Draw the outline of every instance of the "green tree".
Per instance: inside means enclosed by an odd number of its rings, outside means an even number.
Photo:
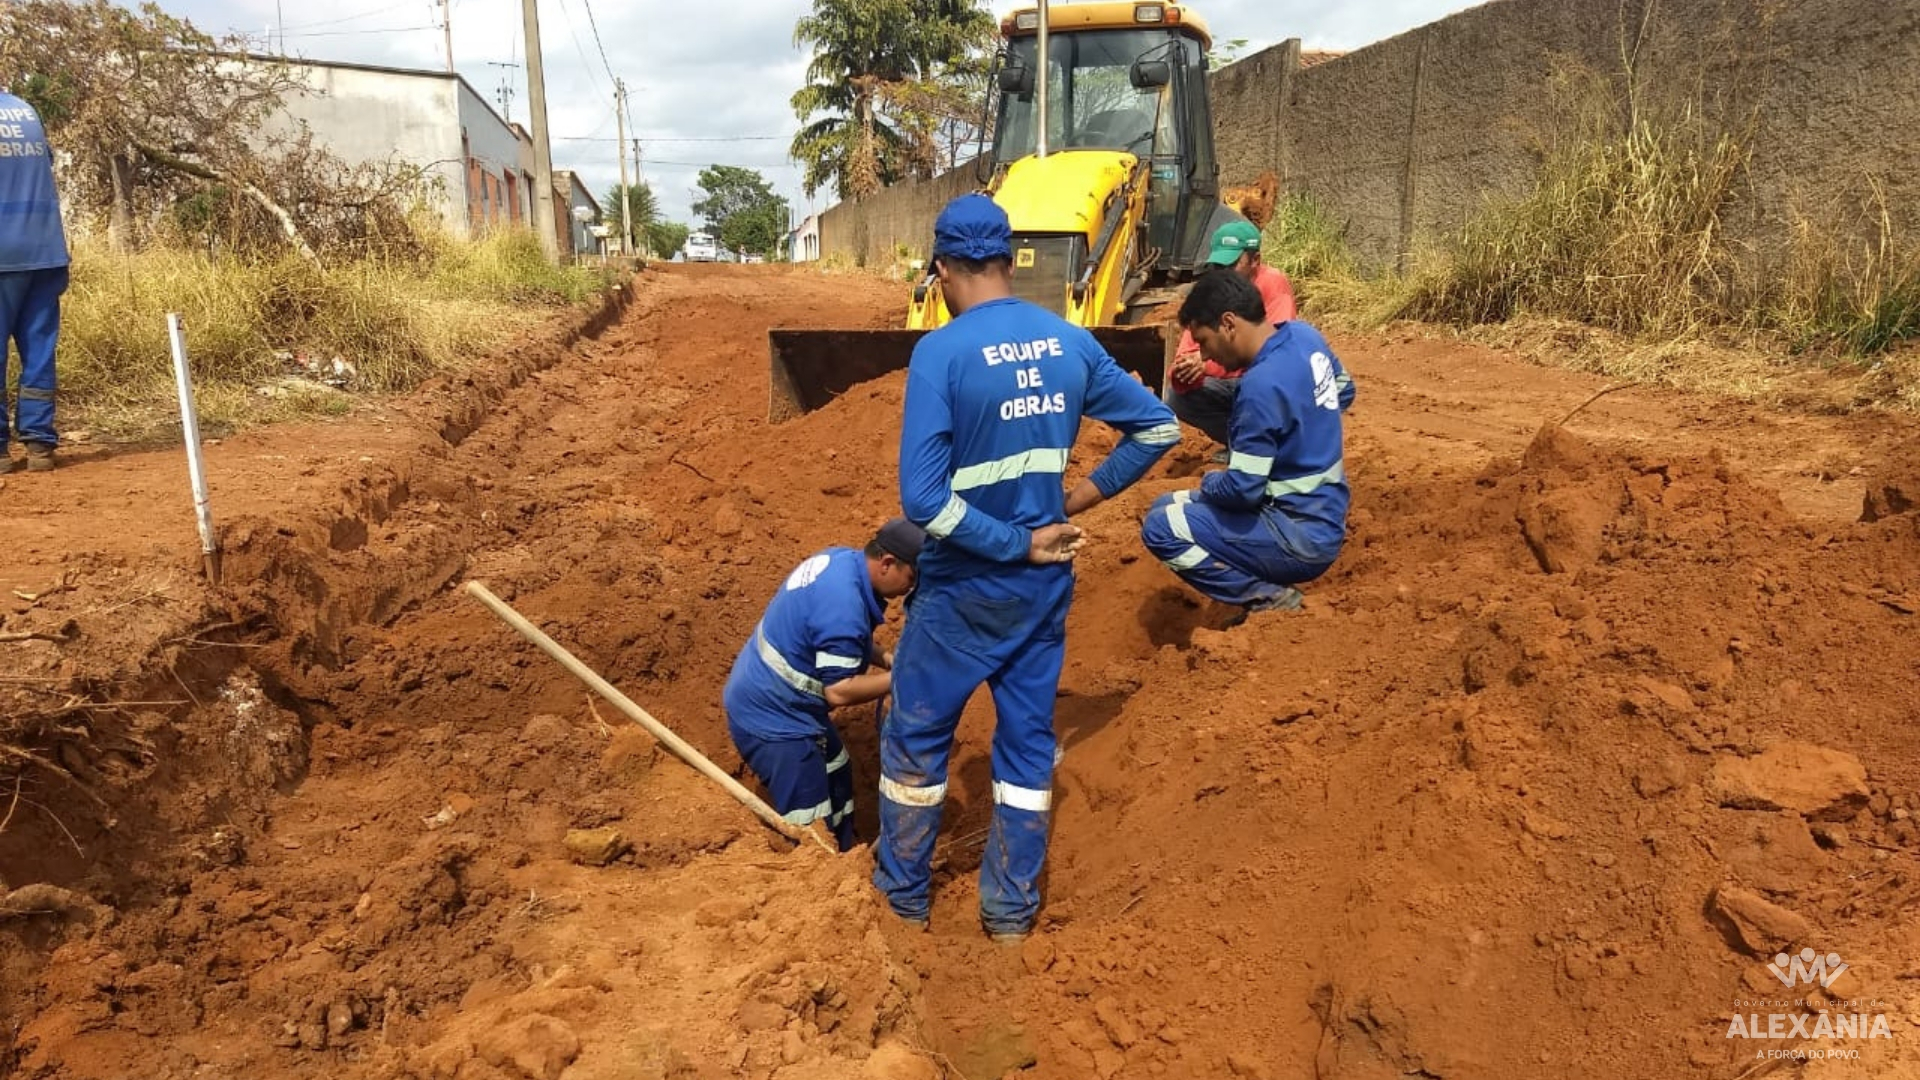
[[[721,244],[729,249],[764,255],[774,252],[785,230],[788,207],[786,200],[773,192],[771,185],[757,170],[716,164],[700,172],[696,184],[704,196],[691,207]]]
[[[648,247],[654,254],[662,258],[669,257],[683,247],[690,232],[689,226],[681,223],[662,221],[656,221],[647,227]]]
[[[803,183],[809,194],[831,185],[840,197],[865,195],[910,175],[931,175],[942,163],[940,134],[944,125],[973,110],[954,99],[969,97],[965,88],[990,40],[993,19],[975,0],[815,0],[813,12],[796,22],[794,43],[813,49],[804,85],[790,101],[803,126],[792,142],[789,152],[804,165]]]
[[[351,167],[315,144],[304,130],[272,122],[283,115],[282,97],[307,89],[298,72],[273,60],[238,60],[248,47],[243,37],[213,38],[150,2],[134,10],[103,0],[14,0],[0,5],[0,84],[10,84],[43,115],[50,139],[70,161],[62,171],[62,198],[81,215],[107,217],[109,240],[119,250],[131,249],[147,234],[186,222],[221,231],[225,242],[286,244],[312,258],[316,247],[353,243],[404,230],[405,204],[421,192],[421,169],[401,164]]]

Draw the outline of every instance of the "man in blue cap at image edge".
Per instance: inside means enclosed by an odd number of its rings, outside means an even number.
[[[869,665],[886,663],[873,652],[873,631],[885,618],[887,602],[912,591],[925,535],[920,527],[899,517],[884,524],[863,551],[833,546],[806,559],[787,576],[736,661],[722,695],[731,737],[744,760],[769,791],[770,800],[787,822],[804,827],[824,819],[844,852],[854,846],[853,789],[849,755],[830,718],[830,709],[875,701],[887,694],[891,679],[887,670],[868,671]]]
[[[1038,883],[1045,862],[1057,741],[1052,720],[1081,531],[1066,521],[1133,484],[1181,438],[1170,407],[1116,364],[1087,331],[1013,295],[1011,228],[1004,210],[977,193],[953,199],[937,218],[932,263],[953,321],[921,338],[911,358],[905,396],[899,471],[903,509],[929,533],[919,584],[895,655],[892,710],[881,729],[880,829],[874,878],[897,916],[924,928],[931,913],[931,861],[947,789],[950,752],[962,708],[982,681],[991,689],[997,716],[992,748],[993,819],[981,867],[979,916],[995,941],[1017,942],[1032,930],[1040,902]],[[1126,435],[1088,478],[1065,493],[1063,476],[1083,415],[1102,420]]]

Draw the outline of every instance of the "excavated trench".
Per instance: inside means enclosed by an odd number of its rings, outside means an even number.
[[[1756,1044],[1726,1037],[1728,1015],[1763,993],[1769,920],[1847,958],[1853,982],[1829,989],[1891,1019],[1893,1038],[1846,1043],[1876,1075],[1911,1075],[1920,943],[1909,919],[1920,800],[1911,598],[1920,592],[1920,518],[1883,495],[1917,488],[1889,462],[1874,521],[1807,520],[1708,447],[1592,425],[1438,454],[1416,418],[1433,407],[1353,354],[1364,395],[1348,443],[1358,502],[1349,549],[1304,613],[1226,632],[1133,542],[1133,524],[1155,493],[1192,483],[1205,449],[1185,446],[1143,486],[1092,514],[1057,718],[1064,745],[1043,931],[1017,951],[989,946],[974,927],[972,882],[988,807],[990,708],[979,700],[960,733],[931,934],[908,934],[872,898],[865,857],[790,850],[451,585],[479,579],[724,766],[736,767],[716,698],[738,644],[790,564],[823,545],[856,541],[891,508],[899,377],[856,386],[824,410],[767,430],[763,333],[769,325],[886,325],[893,293],[881,283],[738,270],[654,277],[619,323],[525,372],[408,455],[371,464],[325,514],[236,536],[235,600],[166,672],[197,704],[142,720],[149,773],[80,858],[30,870],[113,908],[90,927],[43,918],[10,929],[11,1071],[27,1077],[155,1076],[688,1077],[1463,1077],[1743,1075]],[[861,779],[875,775],[872,715],[842,717]],[[610,865],[586,865],[562,843],[569,830],[603,830]],[[1076,461],[1096,461],[1107,437],[1089,429]]]

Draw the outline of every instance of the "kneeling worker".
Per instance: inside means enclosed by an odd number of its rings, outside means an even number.
[[[875,701],[889,693],[892,678],[887,670],[867,671],[874,662],[873,631],[885,618],[887,601],[911,592],[917,580],[917,563],[926,534],[903,517],[884,524],[863,552],[837,546],[811,556],[789,574],[735,663],[722,695],[731,737],[744,760],[769,791],[774,808],[790,823],[803,827],[825,818],[844,852],[854,845],[853,786],[848,754],[829,717],[830,709]]]
[[[1204,357],[1190,331],[1183,334],[1168,372],[1168,386],[1163,398],[1180,420],[1197,428],[1224,447],[1229,443],[1228,429],[1240,374]],[[1260,229],[1245,221],[1224,223],[1213,235],[1208,262],[1215,272],[1234,273],[1253,284],[1263,298],[1266,323],[1278,325],[1296,318],[1296,304],[1288,275],[1262,261]],[[1229,453],[1224,449],[1214,456],[1215,463],[1225,464]]]
[[[1208,358],[1241,375],[1231,414],[1228,469],[1207,473],[1197,491],[1176,492],[1157,499],[1143,523],[1142,536],[1148,549],[1184,580],[1213,600],[1240,608],[1230,626],[1254,611],[1299,609],[1304,598],[1294,585],[1320,577],[1335,560],[1344,542],[1349,493],[1343,466],[1342,413],[1354,399],[1353,385],[1321,333],[1298,319],[1276,326],[1267,322],[1264,302],[1256,287],[1238,275],[1211,273],[1194,283],[1178,315]]]

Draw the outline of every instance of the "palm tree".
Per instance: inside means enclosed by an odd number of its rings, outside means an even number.
[[[602,219],[613,235],[625,237],[622,250],[635,250],[637,239],[646,235],[646,231],[658,221],[657,200],[649,185],[644,182],[630,185],[628,190],[633,216],[633,227],[629,230],[624,219],[626,202],[622,197],[622,186],[617,182],[611,185],[602,203]]]

